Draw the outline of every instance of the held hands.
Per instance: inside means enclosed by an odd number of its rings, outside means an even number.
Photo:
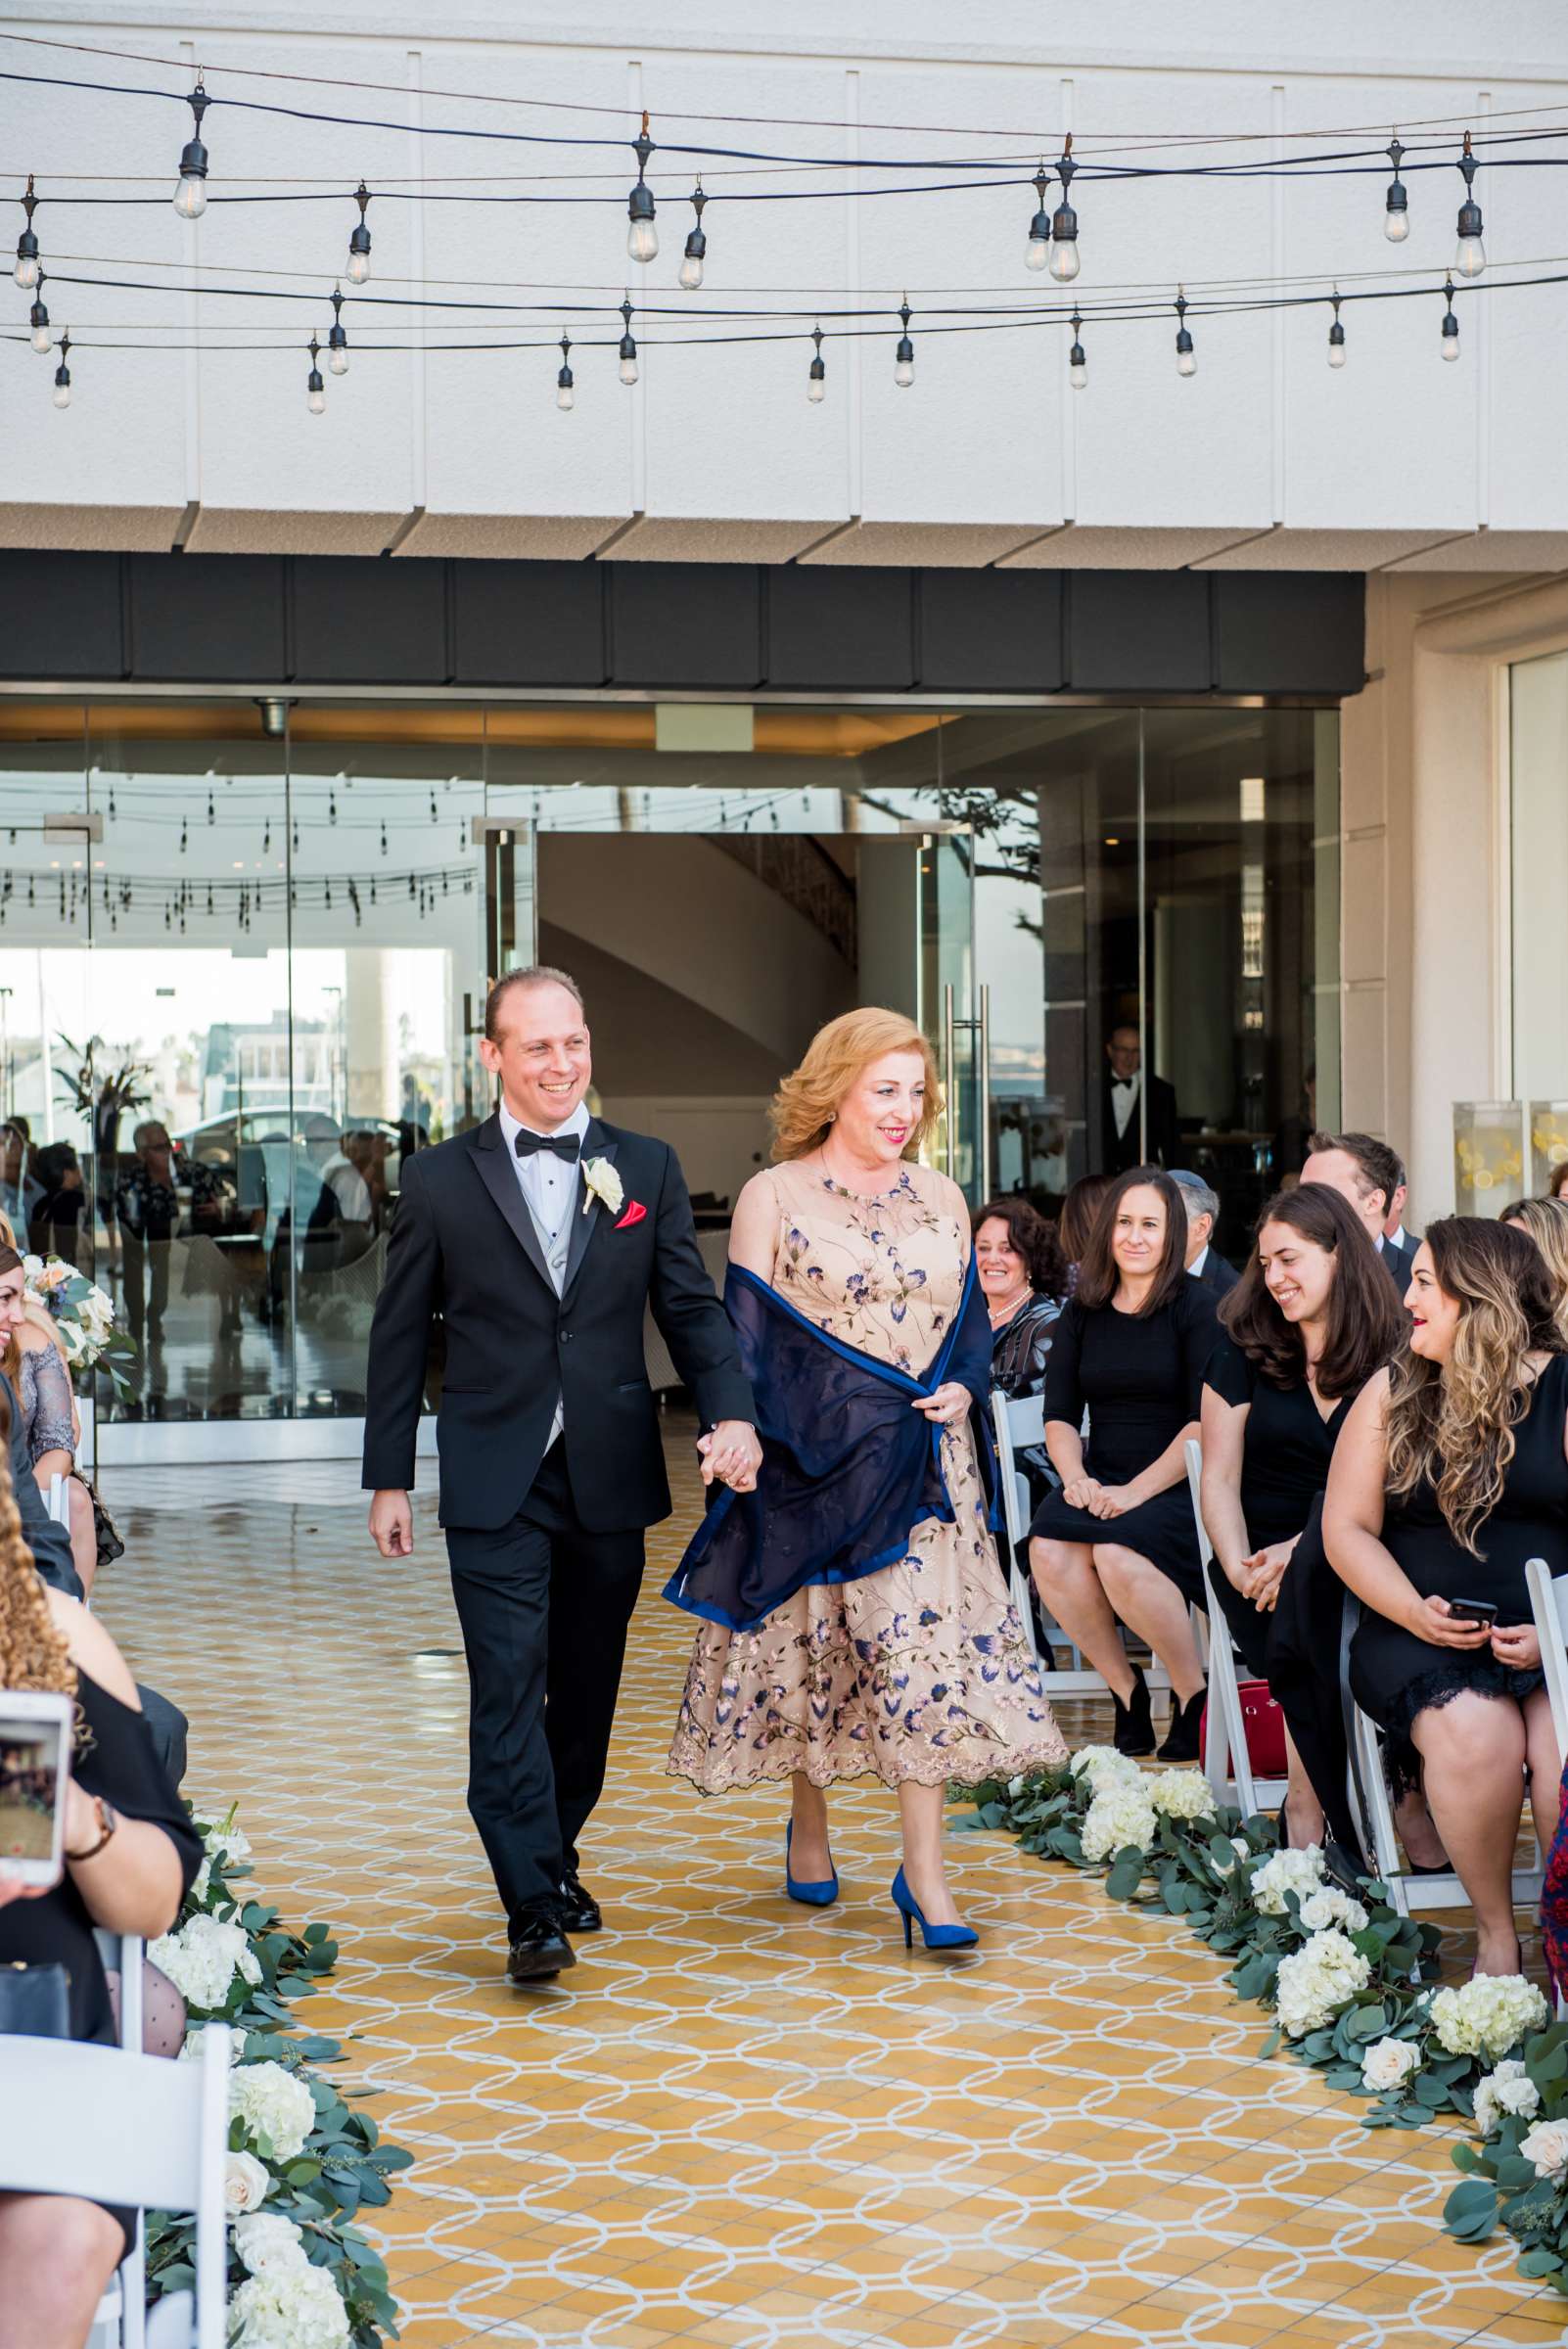
[[[1499,1636],[1508,1638],[1519,1634],[1495,1634],[1490,1627],[1479,1625],[1452,1607],[1447,1600],[1435,1596],[1416,1599],[1407,1619],[1407,1626],[1417,1637],[1431,1644],[1472,1651],[1488,1646]]]
[[[968,1388],[957,1382],[947,1381],[930,1395],[915,1398],[912,1407],[922,1412],[928,1420],[941,1425],[953,1425],[966,1418],[974,1401]]]
[[[754,1492],[761,1462],[761,1450],[755,1429],[746,1422],[724,1421],[697,1439],[703,1484],[710,1487],[716,1479],[738,1493]]]
[[[381,1555],[387,1558],[410,1555],[413,1545],[411,1507],[407,1492],[394,1489],[378,1489],[373,1496],[369,1516],[369,1530]]]
[[[1109,1519],[1119,1516],[1137,1504],[1130,1487],[1103,1485],[1093,1478],[1084,1474],[1063,1488],[1063,1499],[1070,1506],[1082,1509],[1098,1519]]]
[[[1260,1612],[1273,1611],[1284,1575],[1300,1536],[1289,1541],[1266,1546],[1242,1560],[1239,1586],[1242,1595],[1249,1599]]]

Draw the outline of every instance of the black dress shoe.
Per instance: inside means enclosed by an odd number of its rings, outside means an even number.
[[[599,1906],[583,1886],[576,1870],[568,1867],[562,1878],[559,1906],[560,1921],[565,1931],[572,1933],[586,1933],[598,1931],[602,1926],[602,1915]]]
[[[576,1957],[557,1914],[553,1911],[539,1911],[524,1918],[514,1930],[510,1943],[506,1975],[513,1983],[522,1983],[551,1978],[576,1964]]]
[[[1201,1726],[1207,1695],[1206,1685],[1184,1702],[1178,1702],[1173,1693],[1171,1723],[1168,1734],[1159,1751],[1159,1759],[1170,1762],[1192,1762],[1201,1758]]]
[[[1141,1668],[1133,1665],[1134,1683],[1128,1704],[1113,1696],[1115,1722],[1113,1739],[1115,1750],[1125,1756],[1139,1757],[1153,1754],[1155,1744],[1151,1716],[1150,1693]]]

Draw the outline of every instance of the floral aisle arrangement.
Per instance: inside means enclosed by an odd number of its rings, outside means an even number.
[[[40,1257],[29,1253],[23,1259],[25,1294],[51,1315],[73,1375],[103,1368],[119,1396],[129,1396],[134,1390],[128,1372],[136,1361],[137,1350],[128,1332],[115,1327],[113,1303],[107,1292],[58,1256]]]
[[[1482,2079],[1473,2096],[1474,2117],[1484,2140],[1479,2150],[1463,2142],[1451,2149],[1455,2166],[1469,2175],[1451,2193],[1444,2213],[1447,2230],[1459,2240],[1481,2242],[1500,2224],[1521,2247],[1520,2273],[1568,2294],[1568,2024],[1555,2022],[1525,2040],[1520,2057],[1500,2061]]]
[[[359,2211],[387,2203],[390,2176],[412,2160],[404,2149],[381,2142],[374,2119],[350,2103],[313,2068],[341,2055],[338,2042],[296,2030],[292,2004],[315,1989],[337,1960],[327,1926],[313,1922],[298,1935],[280,1927],[277,1911],[233,1892],[230,1881],[251,1875],[250,1845],[231,1811],[218,1824],[198,1822],[207,1852],[173,1931],[149,1946],[148,1956],[180,1989],[190,2015],[185,2054],[192,2053],[205,2022],[224,2022],[235,2034],[225,2194],[230,2226],[228,2339],[233,2349],[369,2349],[396,2330],[385,2265],[353,2221]],[[149,2291],[155,2298],[194,2285],[194,2219],[151,2213],[147,2235]]]

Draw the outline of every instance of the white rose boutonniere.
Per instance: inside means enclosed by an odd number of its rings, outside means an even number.
[[[584,1162],[582,1170],[584,1190],[583,1213],[588,1213],[595,1199],[599,1200],[612,1215],[618,1215],[623,1203],[623,1185],[611,1160],[601,1156]]]

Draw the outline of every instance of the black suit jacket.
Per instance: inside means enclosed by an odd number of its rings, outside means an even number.
[[[433,1320],[444,1323],[445,1374],[438,1420],[442,1524],[493,1530],[511,1519],[532,1487],[560,1400],[564,1403],[566,1460],[578,1517],[592,1532],[641,1528],[669,1515],[671,1503],[642,1342],[648,1305],[704,1424],[756,1415],[732,1328],[700,1257],[687,1189],[675,1154],[664,1142],[590,1121],[581,1155],[612,1160],[625,1194],[619,1219],[597,1202],[574,1208],[565,1291],[558,1297],[494,1113],[479,1128],[411,1156],[406,1165],[370,1337],[362,1483],[369,1489],[413,1487],[416,1436]]]
[[[1227,1293],[1236,1283],[1239,1276],[1228,1261],[1218,1255],[1211,1241],[1202,1269],[1195,1277],[1219,1298]]]
[[[1174,1088],[1167,1081],[1145,1072],[1141,1090],[1146,1107],[1147,1150],[1140,1145],[1139,1119],[1135,1106],[1124,1135],[1118,1136],[1112,1098],[1112,1078],[1108,1063],[1101,1078],[1103,1171],[1115,1175],[1146,1162],[1169,1168],[1180,1163],[1176,1100]]]
[[[1404,1248],[1384,1237],[1378,1240],[1378,1252],[1396,1285],[1402,1306],[1409,1283],[1416,1253],[1415,1245],[1407,1243]]]

